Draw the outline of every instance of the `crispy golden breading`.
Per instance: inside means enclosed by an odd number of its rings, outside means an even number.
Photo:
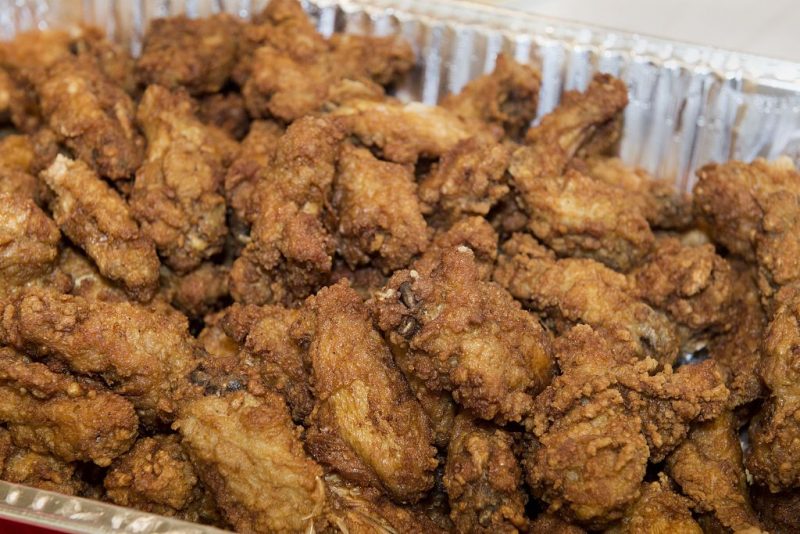
[[[615,186],[619,189],[619,198],[629,209],[633,208],[639,211],[653,228],[668,229],[681,229],[689,227],[692,222],[692,206],[690,194],[677,192],[672,181],[658,180],[642,169],[625,166],[620,158],[592,157],[584,161],[586,174],[596,180]]]
[[[464,245],[443,252],[439,261],[431,264],[424,270],[415,269],[396,272],[385,287],[371,303],[379,325],[392,343],[408,350],[409,367],[430,389],[451,391],[456,401],[482,419],[493,419],[501,423],[520,420],[529,414],[533,404],[533,397],[549,383],[553,373],[553,364],[548,336],[536,318],[527,312],[505,291],[494,283],[481,280],[473,252]]]
[[[514,439],[510,433],[485,423],[475,422],[466,412],[457,416],[448,450],[444,481],[450,504],[452,518],[457,533],[507,533],[527,531],[527,519],[525,515],[526,494],[522,490],[522,470],[513,451]]]
[[[566,521],[555,515],[546,512],[539,515],[529,523],[529,532],[532,534],[585,534],[586,532],[583,528]]]
[[[327,501],[322,469],[304,453],[299,428],[294,426],[281,396],[275,393],[267,393],[259,399],[241,391],[222,396],[199,397],[184,404],[175,425],[200,478],[213,494],[225,518],[237,532],[301,532],[310,528],[321,519]]]
[[[560,106],[526,134],[527,145],[513,152],[510,167],[512,181],[529,216],[527,227],[532,233],[560,255],[593,258],[615,269],[626,271],[639,262],[653,245],[654,237],[642,213],[629,204],[619,202],[620,193],[617,187],[589,177],[573,169],[567,168],[571,160],[602,126],[619,114],[627,103],[627,89],[621,81],[606,75],[596,75],[586,92],[568,94]]]
[[[403,104],[398,101],[388,99],[381,101],[372,99],[354,98],[345,101],[331,112],[332,116],[337,118],[346,130],[363,144],[379,151],[383,159],[403,164],[416,163],[420,157],[437,158],[454,149],[458,143],[472,137],[476,137],[487,142],[496,141],[496,133],[484,126],[465,121],[453,113],[441,107],[428,106],[415,102]]]
[[[92,261],[80,252],[70,247],[64,247],[59,253],[57,268],[59,272],[67,276],[71,282],[67,292],[73,295],[79,296],[89,300],[98,300],[112,302],[124,302],[130,300],[126,292],[112,282],[101,275]]]
[[[758,372],[758,366],[762,357],[762,342],[767,325],[767,318],[760,301],[760,296],[756,286],[756,275],[755,268],[741,262],[730,262],[733,268],[732,305],[727,327],[723,328],[723,332],[709,340],[708,351],[711,358],[717,363],[726,379],[726,384],[731,393],[730,403],[732,408],[744,405],[764,396],[765,389]]]
[[[800,229],[800,192],[781,191],[765,195],[758,195],[757,201],[763,212],[759,234],[756,239],[756,251],[759,270],[759,288],[764,299],[769,299],[782,287],[800,280]],[[800,173],[795,172],[796,183],[800,184]]]
[[[690,422],[712,419],[720,414],[726,405],[729,396],[719,372],[711,361],[681,367],[674,373],[669,365],[661,367],[651,357],[641,361],[630,351],[618,351],[601,335],[585,325],[578,325],[556,340],[555,350],[562,373],[537,398],[532,417],[526,424],[533,436],[525,461],[528,482],[536,495],[566,516],[591,526],[601,526],[621,517],[627,507],[638,499],[647,463],[661,461],[688,436]]]
[[[423,210],[434,222],[452,223],[470,215],[486,216],[495,204],[508,194],[509,190],[506,177],[506,172],[509,164],[511,149],[510,145],[495,143],[481,143],[477,138],[470,138],[455,145],[453,149],[445,153],[427,176],[420,182],[419,195]]]
[[[693,534],[702,534],[704,529],[694,520],[690,509],[691,501],[680,495],[673,488],[673,483],[661,472],[657,481],[643,484],[640,498],[626,511],[625,515],[618,524],[607,530],[607,534],[663,534],[670,533]]]
[[[16,286],[21,286],[49,273],[57,259],[60,234],[58,227],[31,199],[16,195],[0,194],[0,275],[4,283],[0,286],[0,297]]]
[[[564,332],[573,325],[582,323],[590,325],[618,344],[642,356],[650,356],[663,363],[673,363],[678,356],[680,343],[676,327],[666,316],[635,297],[630,281],[624,276],[593,260],[576,258],[556,260],[553,253],[542,246],[527,234],[516,234],[503,245],[493,278],[515,297],[535,310],[540,311],[554,322],[556,331]]]
[[[255,367],[264,385],[282,395],[289,407],[294,420],[300,424],[311,413],[314,403],[311,391],[311,377],[301,347],[290,338],[291,325],[300,317],[300,311],[276,306],[259,306],[235,304],[226,309],[220,323],[225,333],[239,345],[250,367]]]
[[[167,269],[162,269],[162,284],[161,293],[165,299],[190,318],[198,319],[219,308],[229,295],[228,285],[229,275],[229,267],[204,261],[198,268],[183,275],[179,275]]]
[[[233,16],[223,12],[209,17],[198,19],[190,19],[184,16],[154,19],[144,36],[142,53],[136,62],[136,74],[139,82],[145,85],[157,84],[172,90],[183,88],[192,94],[214,93],[220,90],[230,77],[236,63],[241,23]]]
[[[359,267],[352,269],[348,266],[344,260],[339,259],[334,261],[334,266],[329,279],[329,285],[337,283],[340,280],[346,278],[349,282],[351,287],[359,293],[363,300],[367,300],[383,287],[388,279],[381,269],[369,266]]]
[[[126,202],[84,162],[71,160],[64,156],[58,156],[53,164],[41,174],[55,195],[50,205],[55,220],[65,234],[72,242],[81,247],[96,264],[101,274],[111,280],[120,282],[133,298],[145,302],[152,298],[158,286],[159,262],[153,241],[142,233]]]
[[[476,119],[502,127],[509,138],[516,139],[522,135],[536,116],[541,78],[539,71],[530,66],[518,63],[509,56],[502,54],[497,57],[494,71],[471,81],[456,95],[447,95],[440,104],[463,118]]]
[[[446,230],[437,232],[424,254],[413,265],[415,269],[421,272],[431,272],[441,260],[442,254],[447,251],[462,246],[466,246],[472,250],[476,261],[480,280],[486,281],[490,280],[498,254],[498,235],[484,217],[474,216],[461,219]]]
[[[800,398],[797,393],[800,376],[798,377],[800,350],[800,293],[795,292],[778,306],[765,333],[763,345],[763,357],[759,369],[761,377],[770,393],[760,412],[752,419],[749,430],[750,446],[747,456],[747,468],[757,483],[768,487],[770,491],[775,492],[800,486]]]
[[[96,27],[81,25],[76,32],[71,32],[69,47],[70,52],[79,57],[86,57],[91,58],[106,77],[126,91],[129,95],[134,95],[137,89],[134,68],[134,60],[127,48],[108,39],[103,31]]]
[[[330,63],[340,77],[346,79],[360,79],[364,78],[383,86],[387,86],[401,80],[404,75],[414,66],[414,53],[408,42],[395,36],[374,36],[353,34],[335,33],[330,38],[331,54]]]
[[[11,134],[0,140],[0,194],[12,194],[32,199],[39,205],[43,205],[43,201],[47,194],[46,188],[42,183],[31,171],[34,154],[32,144],[28,136]]]
[[[431,430],[426,416],[395,364],[389,349],[373,325],[366,307],[357,293],[342,281],[319,292],[304,303],[300,320],[292,328],[292,336],[308,350],[306,357],[312,371],[312,389],[315,402],[313,410],[307,421],[306,448],[321,463],[330,467],[344,478],[357,484],[382,489],[398,501],[416,502],[433,486],[433,471],[437,465]]]
[[[0,328],[0,342],[43,356],[51,356],[65,363],[77,374],[101,376],[113,391],[125,397],[133,403],[144,423],[149,424],[157,420],[170,421],[174,416],[176,402],[189,391],[188,376],[197,364],[195,340],[189,335],[186,318],[161,306],[146,307],[127,302],[107,302],[60,294],[52,290],[34,290],[17,296],[4,306]]]
[[[105,76],[93,62],[85,58],[59,61],[53,64],[43,76],[38,76],[35,85],[42,112],[49,126],[63,143],[80,159],[88,164],[101,175],[116,180],[130,178],[142,162],[143,150],[143,141],[134,124],[134,105],[127,93]]]
[[[68,376],[51,372],[45,365],[28,361],[25,357],[9,348],[0,348],[0,421],[6,423],[15,444],[39,453],[49,453],[65,461],[90,461],[102,466],[110,464],[113,459],[128,450],[134,442],[137,433],[138,421],[132,405],[121,397],[107,391],[95,389]]]
[[[250,119],[245,106],[243,98],[239,93],[230,92],[211,94],[200,98],[197,114],[199,119],[204,123],[218,128],[226,132],[235,139],[242,140],[246,135],[250,127]]]
[[[250,241],[232,267],[231,276],[231,294],[237,302],[257,304],[276,303],[293,304],[311,294],[323,285],[332,268],[335,243],[322,221],[324,209],[329,205],[342,133],[332,122],[324,118],[306,117],[292,124],[278,141],[276,152],[262,178],[257,179],[254,204],[247,212],[253,215]]]
[[[0,480],[21,484],[68,495],[80,495],[85,491],[86,485],[77,474],[75,464],[65,462],[53,456],[35,452],[29,449],[16,447],[12,442],[10,431],[0,427]]]
[[[652,254],[644,263],[629,275],[635,295],[654,308],[663,311],[679,326],[684,351],[690,352],[706,344],[710,335],[716,330],[723,329],[728,325],[734,302],[735,273],[728,262],[716,254],[713,245],[684,246],[676,237],[659,239]]]
[[[180,443],[178,435],[171,434],[140,438],[131,450],[120,457],[111,465],[103,481],[107,498],[115,504],[138,509],[146,512],[169,516],[176,516],[184,520],[207,523],[217,520],[218,513],[214,506],[213,499],[199,483],[196,471]]]
[[[753,504],[757,511],[765,530],[774,534],[789,534],[800,531],[800,492],[796,490],[782,493],[774,494],[763,488],[754,487],[752,492]]]
[[[224,132],[214,127],[204,125],[192,114],[192,102],[183,94],[169,91],[159,86],[150,86],[143,96],[138,108],[137,119],[147,139],[147,158],[137,172],[130,201],[131,206],[143,229],[155,242],[159,252],[168,266],[181,273],[194,269],[204,260],[221,251],[227,232],[225,217],[225,200],[222,193],[225,171],[235,154],[238,145]]]
[[[398,164],[378,160],[366,149],[345,144],[339,158],[337,173],[333,187],[332,207],[336,214],[338,246],[339,252],[351,268],[364,264],[370,263],[380,268],[387,274],[395,270],[407,267],[414,257],[424,251],[428,243],[428,231],[416,193],[417,188],[412,169]]]
[[[681,488],[684,493],[694,501],[697,511],[702,512],[712,512],[723,526],[737,532],[752,527],[759,527],[759,522],[750,504],[736,417],[731,411],[726,411],[714,420],[703,423],[693,428],[686,440],[675,450],[667,460],[668,472]]]

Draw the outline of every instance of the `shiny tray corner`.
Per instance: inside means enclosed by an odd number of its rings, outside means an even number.
[[[538,116],[553,110],[565,90],[585,88],[594,72],[602,71],[621,77],[629,86],[630,103],[626,111],[620,155],[627,163],[642,167],[659,177],[673,179],[680,189],[691,190],[695,169],[707,162],[787,155],[800,164],[800,64],[562,21],[524,12],[457,0],[303,0],[304,6],[325,36],[337,31],[377,35],[402,35],[413,44],[418,63],[409,77],[395,92],[399,98],[434,104],[445,94],[460,90],[468,81],[493,69],[497,53],[504,52],[521,61],[537,65],[543,74]],[[0,39],[8,39],[21,30],[69,27],[83,22],[96,25],[137,54],[149,19],[180,14],[198,17],[225,10],[246,19],[266,5],[268,0],[0,0]],[[86,499],[66,496],[0,481],[0,528],[3,518],[66,532],[85,533],[121,532],[132,533],[213,534],[219,530]]]

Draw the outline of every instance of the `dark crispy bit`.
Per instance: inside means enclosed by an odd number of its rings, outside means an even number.
[[[46,74],[37,78],[35,85],[43,116],[49,126],[62,142],[80,159],[88,164],[101,175],[116,180],[130,178],[142,162],[143,150],[143,141],[134,124],[134,105],[128,94],[106,77],[92,61],[84,58],[58,61],[47,70]]]
[[[167,265],[181,274],[198,267],[200,263],[221,251],[227,231],[225,219],[225,201],[222,195],[225,172],[236,151],[236,143],[223,132],[212,126],[205,126],[193,115],[191,102],[184,94],[169,91],[160,86],[150,86],[142,98],[136,115],[148,141],[146,162],[138,169],[130,201],[131,206],[145,233],[155,241],[158,250]]]
[[[250,125],[250,120],[244,105],[244,100],[240,94],[233,92],[227,93],[218,93],[205,96],[200,99],[198,111],[198,116],[203,123],[217,127],[226,132],[232,137],[238,140],[242,140],[248,132]]]
[[[450,501],[451,515],[457,533],[484,533],[526,531],[527,523],[525,508],[527,497],[521,488],[522,470],[513,450],[513,436],[506,431],[473,421],[467,413],[457,416],[448,450],[444,481]]]
[[[56,222],[70,239],[84,250],[96,263],[101,274],[111,280],[121,283],[132,297],[141,301],[149,301],[157,290],[159,262],[153,241],[142,233],[127,204],[117,192],[95,174],[88,165],[80,161],[73,161],[61,155],[42,175],[55,194],[50,204]]]
[[[102,466],[110,464],[113,459],[128,450],[133,443],[137,433],[138,421],[132,405],[119,396],[104,390],[95,389],[67,376],[51,372],[45,365],[31,362],[10,348],[1,348],[0,353],[0,421],[6,423],[12,439],[17,446],[30,449],[41,454],[51,454],[67,462],[78,461],[90,461]]]
[[[205,262],[196,269],[183,275],[177,274],[166,269],[162,269],[162,284],[161,293],[164,298],[189,317],[197,319],[221,307],[229,294],[228,288],[229,270],[228,266]]]
[[[530,413],[534,396],[550,382],[553,370],[549,339],[536,317],[523,310],[508,293],[494,283],[481,280],[473,252],[466,246],[460,245],[442,252],[438,261],[417,264],[415,269],[396,272],[382,291],[377,293],[372,303],[379,327],[388,335],[391,342],[408,351],[409,367],[430,389],[451,391],[456,401],[483,419],[494,419],[500,422],[519,421]]]
[[[144,37],[142,53],[136,63],[136,73],[140,82],[146,85],[157,84],[170,89],[183,88],[193,94],[213,93],[219,91],[229,78],[236,63],[239,38],[240,24],[233,16],[224,13],[201,19],[192,19],[182,16],[153,20]]]
[[[540,73],[532,67],[518,63],[506,55],[499,55],[494,71],[470,82],[456,95],[447,95],[441,105],[462,117],[477,119],[502,127],[510,138],[517,139],[524,133],[536,115],[541,77]]]

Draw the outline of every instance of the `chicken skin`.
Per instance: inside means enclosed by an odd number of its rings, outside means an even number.
[[[527,228],[539,239],[561,256],[570,256],[592,258],[617,270],[626,271],[641,261],[653,245],[654,237],[644,216],[631,206],[618,201],[619,189],[568,167],[570,162],[603,126],[620,114],[627,103],[627,90],[622,82],[607,75],[596,75],[585,94],[568,93],[560,106],[526,134],[527,145],[515,151],[509,168],[513,184],[529,217]]]
[[[9,348],[0,348],[0,420],[6,424],[14,444],[41,454],[50,454],[66,462],[89,461],[101,466],[107,466],[115,458],[129,449],[135,440],[137,433],[138,421],[132,405],[120,396],[78,381],[65,375],[52,372],[43,364],[30,362],[22,355]]]
[[[19,295],[4,306],[0,328],[0,342],[43,356],[50,356],[65,363],[76,374],[100,376],[114,392],[131,401],[145,424],[173,420],[177,400],[189,393],[188,375],[196,366],[198,348],[189,334],[186,318],[161,306],[146,307],[127,302],[107,302],[60,294],[52,290],[34,290]]]
[[[159,264],[153,241],[142,233],[127,204],[118,193],[96,175],[88,165],[80,161],[74,161],[59,155],[55,161],[42,175],[55,194],[50,206],[56,222],[71,241],[81,247],[96,264],[101,274],[111,280],[119,282],[134,299],[146,302],[152,298],[157,288]]]
[[[514,454],[513,436],[506,431],[473,421],[469,415],[462,413],[456,417],[452,440],[449,445],[444,480],[450,503],[451,517],[458,533],[503,532],[525,532],[527,527],[525,508],[527,497],[521,488],[523,470]]]
[[[299,322],[294,325],[292,335],[302,345],[307,345],[307,358],[311,366],[315,405],[307,420],[306,447],[318,461],[336,471],[345,479],[360,485],[382,489],[399,502],[416,502],[433,486],[433,471],[437,464],[431,429],[427,417],[392,359],[390,350],[373,326],[367,308],[358,295],[344,280],[322,290],[305,302]]]
[[[533,404],[533,397],[549,383],[553,373],[553,364],[548,335],[534,316],[523,310],[508,293],[494,283],[481,280],[473,252],[465,245],[442,252],[440,261],[431,264],[424,270],[413,269],[396,272],[372,303],[379,327],[385,332],[391,343],[408,351],[409,368],[429,389],[451,391],[455,400],[480,418],[499,422],[518,421],[529,414]]]
[[[654,358],[663,363],[673,363],[678,356],[680,343],[676,326],[663,314],[636,297],[634,288],[626,277],[593,260],[577,258],[556,259],[553,253],[542,246],[528,234],[515,234],[510,240],[504,243],[493,278],[514,296],[533,309],[541,312],[552,320],[557,332],[564,332],[576,324],[588,324],[605,335],[609,340],[637,354]]]
[[[214,496],[225,518],[237,532],[303,532],[322,520],[326,499],[322,468],[305,454],[300,437],[300,429],[294,426],[281,396],[276,393],[267,393],[259,399],[241,391],[223,396],[200,397],[185,403],[175,424],[199,477]]]
[[[536,400],[536,407],[526,425],[533,435],[524,463],[528,481],[534,493],[563,515],[589,526],[599,527],[622,517],[626,509],[639,498],[641,485],[648,462],[659,463],[686,438],[691,422],[709,420],[719,415],[727,404],[729,394],[714,363],[709,361],[679,368],[675,373],[670,366],[660,366],[651,358],[640,360],[631,352],[617,349],[589,326],[578,325],[556,340],[555,349],[561,372]]]
[[[225,200],[222,195],[225,172],[237,149],[237,145],[225,132],[203,124],[193,115],[192,103],[184,94],[170,91],[160,86],[153,85],[146,90],[138,107],[137,120],[147,139],[147,152],[145,161],[137,172],[130,200],[131,207],[145,234],[151,237],[164,261],[169,267],[180,273],[188,272],[222,250],[227,232],[225,217]]]

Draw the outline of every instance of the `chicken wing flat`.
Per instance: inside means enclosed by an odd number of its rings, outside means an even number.
[[[0,298],[14,287],[22,286],[50,272],[57,260],[60,235],[58,227],[31,199],[16,195],[0,194],[0,274],[4,282],[0,287]]]
[[[322,221],[325,208],[330,202],[342,132],[328,119],[307,117],[293,123],[279,140],[275,156],[263,178],[258,180],[252,213],[250,241],[232,267],[231,278],[231,293],[236,301],[253,304],[281,303],[292,304],[308,296],[321,287],[332,269],[335,243]]]
[[[77,374],[101,376],[111,389],[132,402],[144,423],[151,424],[157,420],[170,421],[174,416],[175,404],[189,389],[188,375],[195,368],[197,346],[188,331],[188,322],[185,317],[161,306],[146,307],[128,302],[106,302],[59,294],[52,290],[33,290],[19,295],[4,306],[0,328],[0,342],[43,356],[51,356],[65,363]]]
[[[221,13],[203,19],[191,19],[181,16],[153,20],[144,36],[142,52],[136,63],[136,76],[143,85],[157,84],[172,90],[183,88],[192,94],[214,93],[220,90],[230,77],[236,63],[241,23],[232,15]]]
[[[200,478],[213,494],[225,518],[237,532],[303,532],[322,520],[326,499],[322,468],[307,456],[300,440],[300,429],[294,426],[281,396],[276,393],[267,393],[259,399],[241,391],[222,396],[199,397],[184,404],[175,426],[182,436],[182,443],[188,452]]]
[[[585,167],[579,167],[592,178],[618,188],[620,197],[628,208],[638,210],[653,228],[678,230],[689,227],[693,222],[691,197],[686,193],[677,192],[672,181],[658,180],[642,169],[626,166],[620,158],[592,157],[582,161]]]
[[[686,440],[675,450],[667,460],[668,472],[687,496],[693,500],[697,511],[704,513],[712,513],[723,526],[736,532],[751,528],[760,528],[759,522],[750,504],[741,446],[738,434],[738,424],[732,411],[726,411],[714,420],[700,424],[693,428]]]
[[[116,180],[130,178],[142,162],[143,150],[143,141],[134,124],[134,105],[128,94],[105,76],[90,60],[78,59],[58,61],[49,68],[45,76],[41,76],[35,84],[42,112],[49,126],[66,146],[80,159],[88,164],[101,175]]]
[[[527,532],[527,519],[525,515],[526,494],[522,490],[522,469],[514,453],[514,440],[510,433],[473,420],[463,412],[456,419],[452,437],[448,449],[444,482],[448,494],[455,531],[461,533]]]
[[[345,144],[340,155],[336,178],[334,182],[332,203],[337,217],[337,234],[340,253],[351,267],[369,263],[383,269],[385,273],[407,267],[414,257],[424,251],[428,243],[428,230],[416,193],[417,188],[412,168],[376,159],[369,150]]]
[[[707,344],[708,339],[713,332],[728,327],[734,301],[734,273],[729,263],[717,254],[712,243],[686,247],[676,238],[667,237],[659,240],[652,254],[644,263],[630,274],[635,295],[654,308],[663,311],[679,326],[684,351],[690,352]]]
[[[747,468],[757,483],[767,486],[772,493],[800,486],[800,399],[797,394],[800,351],[800,293],[796,292],[778,307],[766,331],[763,344],[763,358],[760,365],[760,375],[770,393],[760,412],[752,419],[749,430],[750,446],[747,457]]]
[[[193,114],[192,103],[184,94],[169,91],[159,86],[150,86],[144,94],[138,108],[137,119],[147,139],[147,154],[145,162],[138,170],[130,200],[131,206],[143,229],[155,242],[159,252],[167,265],[178,272],[183,273],[198,267],[202,261],[221,251],[227,232],[225,217],[225,200],[222,194],[225,171],[233,158],[237,148],[237,144],[222,131],[202,124]]]
[[[162,269],[162,297],[191,319],[199,319],[215,310],[220,308],[229,296],[228,284],[230,270],[228,266],[208,262],[204,262],[198,268],[183,275],[177,274],[165,268]]]
[[[17,447],[13,444],[9,430],[0,428],[0,480],[21,484],[68,495],[79,495],[85,491],[85,483],[76,471],[76,464],[66,462],[48,454],[37,453],[29,449]]]
[[[101,389],[95,389],[67,376],[51,372],[45,365],[28,361],[25,357],[9,348],[0,348],[0,421],[6,423],[14,444],[41,454],[51,454],[66,462],[79,461],[90,461],[105,467],[115,458],[129,449],[137,436],[138,420],[132,405],[120,396]]]
[[[157,290],[159,271],[159,262],[153,241],[142,233],[126,202],[84,162],[71,160],[59,155],[54,162],[42,175],[55,196],[50,205],[56,222],[71,241],[81,247],[97,265],[101,275],[121,283],[132,297],[141,301],[149,301]]]
[[[652,359],[639,360],[632,352],[617,349],[589,326],[579,324],[556,341],[555,350],[562,373],[537,398],[533,415],[525,424],[534,434],[524,463],[532,490],[555,510],[588,526],[601,526],[622,517],[627,507],[637,501],[648,461],[659,463],[686,438],[691,422],[709,420],[719,415],[728,402],[728,392],[714,363],[710,361],[681,367],[675,373],[670,366],[660,366]]]
[[[475,138],[470,138],[455,145],[453,149],[445,153],[431,171],[420,183],[418,195],[422,203],[423,212],[440,225],[454,223],[463,218],[472,215],[486,216],[495,205],[510,192],[506,177],[511,151],[510,145],[495,143],[483,143]]]
[[[519,421],[529,413],[533,403],[533,397],[549,383],[553,373],[553,364],[548,335],[534,316],[523,310],[508,293],[494,283],[481,280],[473,252],[463,245],[442,253],[440,261],[431,264],[428,271],[413,269],[396,272],[382,292],[378,293],[372,304],[379,326],[387,335],[391,343],[408,351],[409,367],[430,389],[451,391],[457,402],[481,418],[500,422]]]
[[[540,311],[554,322],[556,331],[563,332],[576,324],[585,323],[602,332],[609,339],[642,356],[652,357],[663,363],[673,363],[678,356],[680,345],[679,335],[675,326],[666,316],[636,297],[630,282],[626,277],[593,260],[576,258],[556,259],[552,253],[527,234],[515,234],[510,240],[504,243],[493,278],[514,296],[533,309]]]
[[[690,509],[691,501],[676,492],[671,481],[661,472],[657,481],[644,483],[641,493],[641,497],[630,507],[620,522],[607,530],[607,534],[652,534],[665,533],[700,534],[704,532],[700,525],[693,517]]]
[[[606,75],[596,75],[585,93],[569,93],[554,112],[544,117],[541,123],[526,133],[527,146],[520,148],[512,155],[510,170],[513,184],[529,217],[527,228],[538,238],[560,255],[592,258],[618,270],[626,271],[639,262],[649,251],[653,244],[654,237],[644,216],[632,206],[619,202],[620,193],[619,188],[567,168],[573,157],[610,121],[620,114],[627,103],[627,89],[621,81]]]
[[[305,302],[300,322],[293,327],[293,336],[308,347],[307,358],[311,365],[315,405],[307,421],[308,427],[305,438],[306,447],[319,462],[330,467],[346,479],[358,484],[384,490],[397,501],[416,502],[433,486],[433,471],[437,464],[431,429],[427,417],[394,362],[389,348],[373,325],[367,309],[357,293],[342,281],[319,292]]]
[[[469,82],[457,95],[447,95],[440,104],[465,119],[475,119],[501,127],[510,139],[519,139],[536,116],[541,78],[539,71],[530,66],[521,64],[506,55],[499,55],[496,60],[494,71]]]
[[[131,450],[116,459],[109,469],[103,481],[107,498],[115,504],[162,515],[175,516],[185,520],[208,523],[214,521],[216,513],[213,500],[199,483],[197,474],[176,434],[140,438],[134,445]]]
[[[311,388],[311,375],[301,347],[290,338],[290,328],[299,319],[300,311],[273,305],[260,306],[235,304],[225,311],[220,323],[225,333],[239,345],[251,367],[256,368],[264,385],[282,395],[289,407],[293,420],[301,424],[311,412],[314,404]]]

